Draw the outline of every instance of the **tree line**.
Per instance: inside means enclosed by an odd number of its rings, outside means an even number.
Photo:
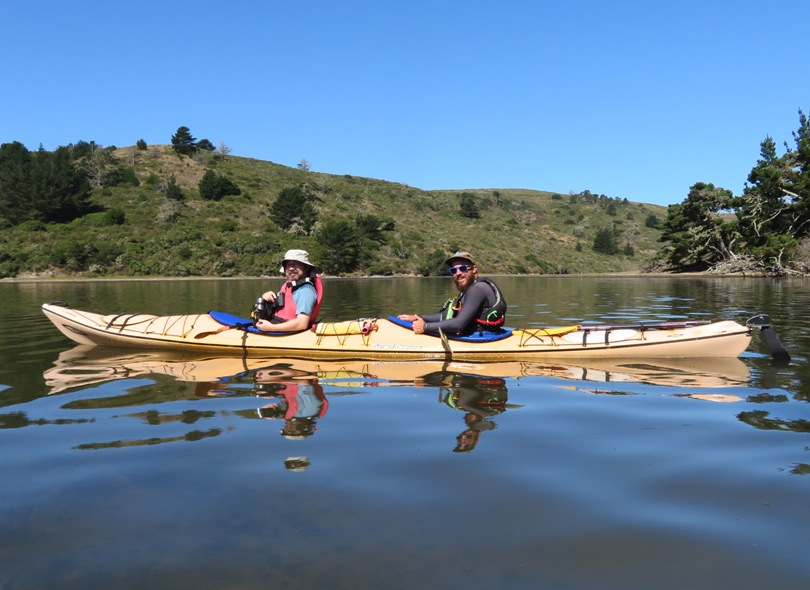
[[[662,224],[661,241],[666,244],[659,261],[673,271],[757,272],[779,276],[790,274],[807,274],[810,270],[810,153],[810,123],[803,111],[799,109],[799,128],[792,133],[793,145],[785,142],[783,154],[779,156],[775,140],[768,135],[760,144],[760,156],[748,176],[742,194],[737,196],[727,189],[702,182],[694,183],[683,203],[668,206],[667,218]]]

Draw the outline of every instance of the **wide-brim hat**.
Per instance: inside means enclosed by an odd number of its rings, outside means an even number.
[[[285,269],[284,268],[285,263],[289,261],[296,261],[307,265],[314,269],[315,267],[310,261],[308,252],[304,250],[294,249],[286,252],[282,260],[279,272],[283,273]]]
[[[473,257],[470,253],[463,251],[459,251],[448,257],[445,263],[448,266],[450,266],[452,260],[457,259],[463,259],[468,261],[471,265],[476,266],[476,263]]]

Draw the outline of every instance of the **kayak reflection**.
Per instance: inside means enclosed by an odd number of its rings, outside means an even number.
[[[678,388],[665,395],[689,396],[714,401],[732,401],[726,392],[707,392],[705,388],[745,386],[749,378],[749,369],[739,358],[674,360],[660,359],[653,362],[596,361],[581,365],[538,362],[386,361],[353,360],[325,361],[306,359],[215,357],[190,356],[180,352],[127,350],[81,345],[62,353],[43,375],[49,394],[69,393],[123,379],[135,382],[145,375],[156,385],[116,388],[114,397],[75,396],[61,407],[70,410],[149,407],[144,411],[118,415],[141,419],[152,425],[173,428],[171,435],[82,445],[78,448],[103,448],[200,439],[219,435],[224,431],[219,416],[237,416],[277,425],[283,438],[301,441],[314,435],[329,408],[325,387],[331,396],[352,395],[364,387],[401,386],[435,388],[440,403],[462,413],[463,428],[456,438],[455,453],[469,453],[478,446],[482,433],[498,428],[497,417],[508,409],[521,408],[508,400],[507,386],[519,378],[548,379],[543,385],[590,393],[618,393],[614,384],[637,383]],[[220,412],[185,407],[181,413],[157,410],[163,402],[234,396],[258,399],[250,410],[229,402]],[[290,457],[287,469],[300,470],[308,468],[308,457]],[[178,435],[172,425],[197,423],[189,433]],[[205,429],[199,426],[215,422],[214,428]]]
[[[744,386],[748,384],[750,373],[747,365],[738,358],[675,359],[655,359],[648,361],[598,360],[566,364],[545,362],[381,361],[356,360],[320,361],[305,359],[219,357],[196,356],[178,352],[131,350],[79,345],[60,354],[53,367],[45,371],[43,375],[49,395],[120,379],[128,379],[147,374],[161,374],[183,381],[200,383],[200,392],[213,383],[206,395],[229,395],[228,381],[255,370],[272,368],[280,379],[317,378],[320,383],[344,387],[408,383],[413,384],[436,372],[475,375],[481,378],[549,377],[567,380],[603,383],[634,383],[699,389]]]

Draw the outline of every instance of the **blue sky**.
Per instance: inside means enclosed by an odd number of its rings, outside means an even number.
[[[781,147],[798,127],[798,109],[810,114],[810,84],[805,37],[810,5],[806,0],[676,2],[569,0],[430,1],[336,0],[193,2],[142,0],[136,2],[29,0],[5,3],[0,21],[0,49],[5,57],[0,94],[0,143],[19,141],[32,150],[91,140],[102,145],[132,146],[137,140],[166,144],[179,126],[188,126],[195,137],[229,145],[233,154],[294,166],[306,158],[314,171],[377,178],[429,189],[522,188],[561,192],[582,191],[664,205],[681,202],[694,182],[710,182],[739,194],[759,155],[759,143],[768,135]]]

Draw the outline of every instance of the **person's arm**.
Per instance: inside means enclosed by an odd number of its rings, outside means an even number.
[[[311,314],[317,301],[317,293],[314,287],[310,285],[304,285],[293,293],[293,299],[295,303],[297,311],[296,317],[287,321],[279,323],[275,323],[265,320],[261,320],[256,323],[256,327],[260,330],[270,332],[293,332],[302,331],[308,329],[310,325]]]
[[[273,323],[267,320],[259,320],[256,324],[256,326],[259,330],[267,332],[293,332],[302,331],[308,329],[310,322],[310,314],[298,313],[295,318],[281,323]]]
[[[430,321],[438,322],[443,317],[441,313],[435,313],[433,314],[420,315],[414,314],[401,314],[397,317],[403,320],[412,322],[412,328],[415,333],[420,334],[425,332],[424,328],[425,322]]]
[[[433,320],[425,322],[424,331],[431,334],[437,334],[439,330],[455,334],[464,332],[476,318],[480,310],[482,305],[487,300],[487,294],[482,283],[476,283],[469,288],[465,294],[461,310],[456,317],[446,320],[437,321]]]

